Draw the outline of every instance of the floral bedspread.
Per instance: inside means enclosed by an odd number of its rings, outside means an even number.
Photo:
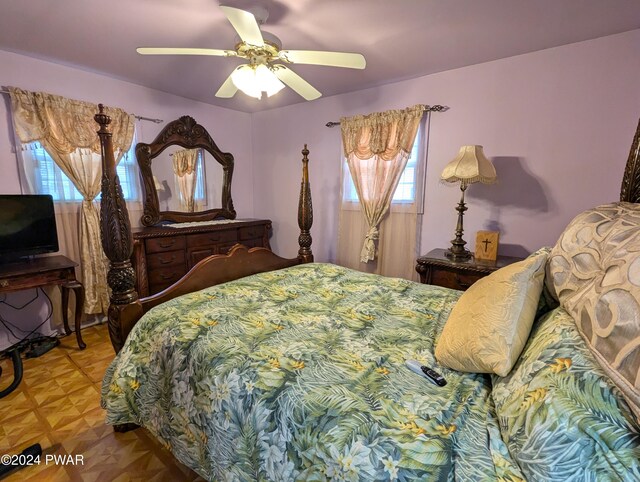
[[[493,389],[492,393],[504,440],[508,443],[509,449],[528,481],[570,481],[615,480],[640,481],[640,433],[629,408],[617,389],[596,362],[577,330],[574,320],[563,308],[557,308],[539,320],[534,326],[525,349],[508,377],[493,376]]]
[[[522,475],[501,438],[491,395],[491,380],[487,375],[463,374],[438,366],[434,359],[434,342],[460,292],[396,279],[378,277],[327,264],[308,264],[253,276],[187,295],[154,308],[138,323],[104,377],[102,399],[109,424],[138,423],[152,432],[179,460],[209,480],[337,481],[522,480]],[[449,383],[441,388],[405,368],[406,359],[416,359],[441,372]]]

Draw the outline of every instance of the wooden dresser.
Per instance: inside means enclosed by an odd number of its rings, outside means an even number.
[[[133,231],[134,242],[132,262],[136,275],[136,288],[140,297],[145,297],[162,291],[186,274],[193,266],[206,257],[216,254],[226,254],[231,247],[239,243],[249,247],[265,247],[270,249],[269,239],[271,232],[271,220],[248,219],[221,224],[213,224],[180,228],[161,226],[143,228]]]

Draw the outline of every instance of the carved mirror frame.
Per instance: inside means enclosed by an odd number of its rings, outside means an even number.
[[[135,148],[136,158],[140,171],[144,200],[143,215],[140,222],[145,226],[154,226],[163,221],[182,222],[208,221],[218,218],[235,219],[236,215],[231,195],[231,183],[234,165],[234,158],[232,154],[223,152],[219,149],[205,128],[199,124],[191,116],[183,116],[166,125],[151,144],[138,143]],[[152,161],[156,158],[167,148],[173,145],[177,145],[187,149],[201,148],[210,153],[213,157],[223,168],[222,207],[198,212],[188,213],[176,211],[160,211],[158,194],[154,182],[152,168]]]

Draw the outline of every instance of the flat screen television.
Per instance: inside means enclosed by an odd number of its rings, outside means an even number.
[[[0,194],[0,261],[9,261],[28,256],[59,251],[53,200],[51,195],[14,195]]]

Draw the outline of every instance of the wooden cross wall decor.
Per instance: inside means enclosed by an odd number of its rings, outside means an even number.
[[[482,260],[495,261],[497,258],[498,250],[499,232],[495,231],[478,231],[476,236],[475,253],[475,258],[478,260]]]

